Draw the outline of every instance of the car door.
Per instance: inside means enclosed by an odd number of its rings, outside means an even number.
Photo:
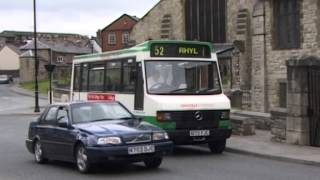
[[[40,143],[42,144],[42,148],[46,157],[51,157],[53,154],[54,156],[55,148],[53,141],[53,135],[55,127],[57,110],[58,110],[58,107],[54,106],[52,106],[48,108],[45,114],[40,120],[39,124],[37,127],[37,133],[40,139]]]
[[[54,141],[56,149],[56,154],[59,159],[66,160],[73,160],[73,146],[76,140],[76,134],[75,130],[71,127],[71,123],[69,114],[68,109],[66,106],[62,106],[58,107],[56,120],[56,126],[54,130]]]

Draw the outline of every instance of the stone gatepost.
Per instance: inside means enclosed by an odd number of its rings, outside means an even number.
[[[320,68],[320,60],[318,57],[308,56],[299,58],[287,60],[287,65],[288,90],[287,103],[287,110],[288,114],[287,118],[286,141],[291,144],[308,145],[310,144],[309,139],[309,128],[308,105],[308,69],[312,67],[319,66]]]

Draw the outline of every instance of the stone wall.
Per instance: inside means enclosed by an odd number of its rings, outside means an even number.
[[[272,134],[271,140],[278,142],[285,142],[286,140],[286,129],[287,113],[287,109],[283,108],[275,108],[270,111],[271,117],[271,136]]]
[[[135,25],[130,34],[130,39],[134,41],[138,44],[143,42],[149,39],[161,39],[161,28],[163,17],[164,19],[166,14],[171,16],[171,30],[170,35],[168,39],[185,40],[185,23],[184,6],[185,0],[161,0],[158,5],[157,5],[152,9]]]

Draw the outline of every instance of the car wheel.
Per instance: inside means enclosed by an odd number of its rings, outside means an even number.
[[[34,153],[35,161],[40,164],[44,163],[48,161],[49,160],[45,158],[44,159],[42,146],[39,140],[37,140],[34,144]]]
[[[162,161],[162,157],[155,157],[157,158],[153,158],[145,160],[144,159],[144,163],[147,168],[156,169],[154,168],[159,168],[160,164],[161,166]]]
[[[220,154],[223,153],[224,149],[225,151],[226,145],[226,140],[221,140],[217,141],[209,142],[208,147],[209,145],[209,148],[212,153],[216,153]]]
[[[90,169],[90,164],[88,160],[88,158],[85,147],[82,145],[78,145],[78,147],[76,149],[76,164],[79,171],[79,172],[84,173],[88,173]]]

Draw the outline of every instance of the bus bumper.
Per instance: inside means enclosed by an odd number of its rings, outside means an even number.
[[[224,140],[229,138],[231,136],[232,130],[233,129],[210,129],[210,135],[208,136],[191,137],[190,134],[190,130],[171,130],[167,131],[168,134],[170,138],[174,143],[176,145],[188,145],[201,144],[205,144],[214,141]]]

